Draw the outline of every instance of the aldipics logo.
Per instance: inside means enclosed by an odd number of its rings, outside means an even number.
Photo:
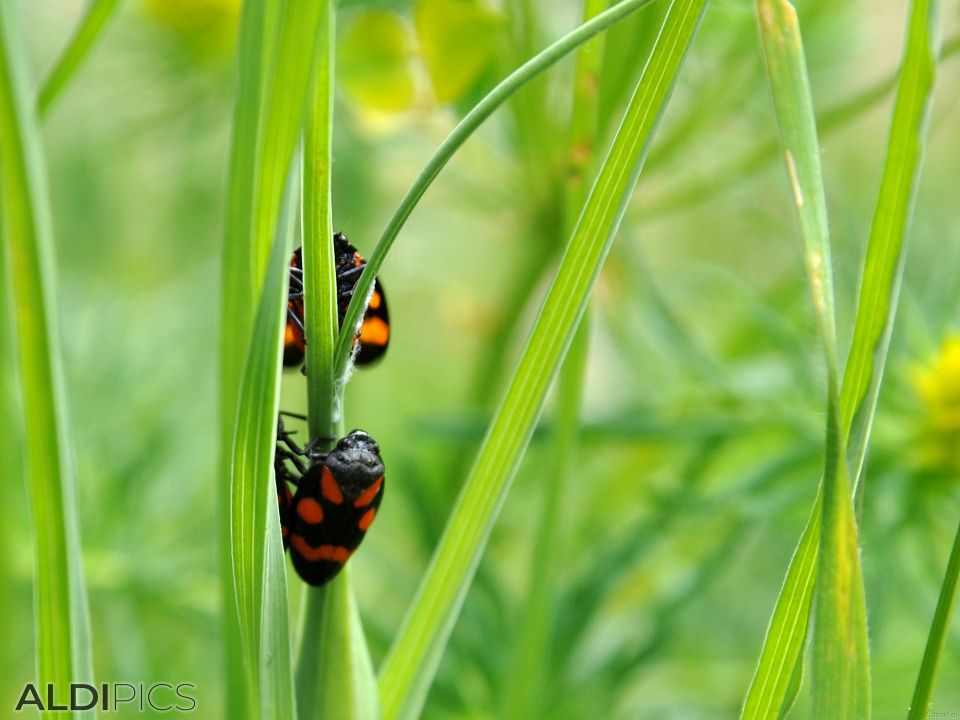
[[[141,683],[111,682],[97,686],[85,683],[71,683],[67,690],[47,683],[43,694],[33,682],[26,684],[14,709],[18,712],[30,707],[41,712],[62,711],[82,711],[96,708],[106,712],[137,709],[144,713],[148,708],[157,712],[191,712],[197,708],[197,701],[191,692],[197,688],[193,683],[173,683],[161,682],[150,684]]]

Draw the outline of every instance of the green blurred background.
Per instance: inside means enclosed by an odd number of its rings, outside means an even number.
[[[549,406],[501,515],[428,702],[424,718],[475,720],[503,717],[530,570],[540,553],[559,553],[554,642],[544,673],[543,718],[719,718],[737,715],[785,569],[813,499],[822,461],[824,375],[758,46],[752,2],[716,0],[709,10],[594,298],[581,447],[564,501],[561,548],[533,547],[551,455]],[[98,681],[196,683],[200,717],[222,717],[217,539],[216,379],[221,227],[232,99],[232,42],[240,0],[129,0],[44,126],[60,271],[60,309]],[[389,485],[380,518],[351,565],[374,662],[380,661],[418,583],[550,276],[561,243],[572,64],[569,59],[528,89],[472,139],[419,205],[383,268],[394,330],[390,351],[379,367],[357,371],[347,391],[346,425],[368,430],[384,449]],[[960,133],[960,61],[943,60],[901,301],[867,472],[863,541],[877,719],[905,716],[960,507]],[[386,0],[346,3],[340,14],[334,181],[335,226],[367,253],[405,189],[462,112],[508,70],[578,21],[577,2]],[[798,2],[817,108],[834,109],[891,77],[896,68],[907,2]],[[881,97],[820,128],[834,243],[841,347],[848,342],[860,260],[883,159],[891,98]],[[33,676],[32,548],[23,483],[3,482],[0,557],[0,707],[11,706]],[[662,1],[610,33],[600,89],[602,150],[663,16]],[[81,0],[21,0],[36,82],[49,67],[84,8]],[[939,679],[934,710],[960,713],[960,624],[954,624]],[[305,409],[305,378],[294,372],[284,379],[282,407]],[[960,29],[958,5],[947,2],[946,48]],[[294,606],[302,585],[290,579]]]

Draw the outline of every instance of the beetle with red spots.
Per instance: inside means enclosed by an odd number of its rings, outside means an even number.
[[[381,358],[386,351],[390,337],[390,319],[385,295],[379,279],[375,279],[373,291],[369,299],[355,342],[358,347],[354,359],[356,365],[367,365]],[[293,254],[291,261],[283,362],[285,367],[297,367],[304,361],[306,342],[304,324],[304,287],[302,249],[298,248]],[[366,261],[342,233],[336,233],[333,239],[337,288],[338,323],[341,327],[360,275],[366,265]]]
[[[383,497],[384,485],[384,466],[377,443],[363,430],[355,430],[339,440],[333,450],[325,453],[316,450],[317,439],[302,447],[298,446],[279,419],[275,465],[279,485],[294,484],[297,488],[288,505],[280,501],[281,525],[285,510],[288,532],[284,545],[289,547],[294,567],[304,582],[321,587],[335,576],[360,544],[374,519]]]

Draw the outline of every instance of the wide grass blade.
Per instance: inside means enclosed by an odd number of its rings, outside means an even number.
[[[840,394],[839,411],[840,441],[846,441],[854,488],[859,482],[867,448],[896,306],[903,263],[902,248],[917,181],[935,68],[938,15],[936,3],[916,2],[911,6],[911,17],[882,182],[862,274],[854,338]],[[790,680],[801,661],[814,584],[823,497],[821,490],[794,555],[770,622],[758,668],[744,708],[744,717],[768,717],[785,712],[796,693],[790,691]],[[843,524],[833,530],[850,544],[854,529],[841,517],[847,515],[846,500],[841,509],[839,493],[833,492],[834,506],[830,521]],[[816,703],[824,709],[831,696],[815,678]],[[814,663],[824,663],[830,648],[822,646]],[[855,417],[862,431],[850,437]],[[846,610],[859,616],[860,611],[849,605]],[[862,683],[865,668],[859,667]],[[830,642],[821,632],[822,643]],[[825,678],[829,684],[837,676]]]
[[[27,87],[26,57],[16,3],[4,2],[0,4],[0,201],[4,262],[0,265],[7,274],[4,290],[10,285],[20,386],[23,427],[11,434],[24,439],[24,464],[32,510],[35,548],[35,599],[37,680],[42,684],[51,683],[63,694],[71,683],[93,680],[87,606],[83,578],[73,468],[70,458],[70,440],[58,330],[53,231],[39,128]],[[52,717],[70,717],[66,712],[51,712]]]
[[[958,581],[960,581],[960,524],[958,526],[946,571],[924,653],[909,711],[908,720],[921,720],[930,716],[930,700],[937,672],[946,642],[950,619],[956,596]]]
[[[37,112],[42,117],[46,116],[56,100],[85,60],[120,5],[121,0],[91,0],[84,15],[55,64],[43,82],[37,98]]]
[[[343,323],[344,327],[358,327],[375,278],[399,232],[429,186],[459,148],[488,117],[522,87],[573,50],[613,24],[652,2],[654,0],[624,0],[559,39],[529,60],[503,80],[472,108],[446,138],[417,177],[399,204],[383,232],[358,281]],[[344,379],[348,371],[352,340],[348,332],[339,336],[336,351],[336,374],[338,379]]]
[[[569,243],[503,401],[491,425],[409,613],[383,665],[380,677],[381,703],[385,719],[418,717],[491,529],[540,414],[548,390],[572,338],[638,178],[650,141],[705,8],[705,0],[678,0],[671,5],[658,40]]]
[[[284,186],[299,137],[313,73],[322,11],[318,4],[287,0],[280,2],[248,0],[244,3],[238,46],[239,79],[233,127],[224,232],[221,325],[220,401],[221,423],[220,444],[224,467],[223,503],[246,489],[235,486],[235,474],[226,468],[236,446],[269,442],[272,450],[277,408],[260,397],[259,412],[268,413],[244,432],[263,432],[262,438],[243,437],[236,429],[238,404],[247,392],[240,387],[245,363],[251,348],[254,314],[260,303],[267,262],[276,234]],[[256,703],[244,702],[250,682],[258,686],[259,671],[249,666],[249,662],[262,662],[253,656],[260,640],[251,636],[260,601],[253,594],[265,592],[263,585],[249,585],[258,576],[246,577],[240,586],[245,596],[234,595],[234,565],[227,553],[234,547],[230,522],[221,527],[224,556],[221,567],[224,605],[228,708],[231,717],[244,717],[262,710]],[[251,524],[241,529],[250,536],[275,535],[266,519],[252,513],[245,520]],[[275,684],[265,679],[265,684],[281,686],[290,672],[289,651],[275,662],[285,665],[280,669],[263,659],[265,670],[278,674]],[[272,491],[271,464],[253,466],[257,490]],[[278,594],[263,602],[272,607],[287,607],[276,582],[265,590]],[[242,572],[261,573],[260,561],[254,558]],[[245,617],[247,641],[242,643],[237,617]],[[286,306],[282,294],[276,297],[278,313]],[[274,561],[268,553],[268,571],[276,572]],[[278,368],[274,368],[268,382],[276,382]],[[267,347],[273,351],[272,336],[267,336]],[[246,656],[246,669],[237,661]],[[252,489],[249,498],[259,498]],[[265,363],[260,371],[270,370]]]
[[[267,62],[272,55],[273,35],[270,29],[274,26],[279,5],[258,0],[246,0],[243,6],[238,39],[238,79],[233,120],[222,251],[219,398],[221,476],[218,497],[221,507],[227,507],[232,492],[230,467],[234,440],[237,400],[256,304],[251,266],[253,253],[251,232],[254,180],[259,159],[257,148],[261,109]],[[220,560],[226,704],[228,717],[244,717],[247,708],[246,687],[233,577],[230,518],[228,513],[220,513]]]
[[[232,458],[230,511],[233,575],[246,681],[247,717],[268,718],[293,717],[293,685],[290,652],[285,567],[276,502],[276,492],[272,477],[282,349],[281,332],[286,314],[287,262],[296,193],[295,182],[286,190],[291,197],[279,227],[254,325],[242,380]]]

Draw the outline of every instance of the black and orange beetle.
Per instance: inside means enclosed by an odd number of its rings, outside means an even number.
[[[384,466],[377,443],[363,430],[354,430],[339,440],[331,452],[320,452],[315,449],[317,438],[303,447],[298,446],[284,426],[281,418],[278,422],[275,464],[284,546],[289,547],[294,567],[303,580],[312,586],[323,586],[337,574],[360,544],[373,521],[382,500],[384,488]],[[290,498],[287,483],[295,485],[296,491]]]
[[[390,337],[390,323],[385,294],[379,279],[375,279],[373,289],[355,342],[360,344],[353,361],[359,365],[369,364],[379,359],[385,353]],[[302,251],[299,247],[293,254],[291,261],[283,362],[285,367],[295,367],[301,365],[305,356],[304,313],[304,293]],[[341,327],[358,279],[367,263],[342,233],[336,233],[333,239],[337,284],[338,322]]]

